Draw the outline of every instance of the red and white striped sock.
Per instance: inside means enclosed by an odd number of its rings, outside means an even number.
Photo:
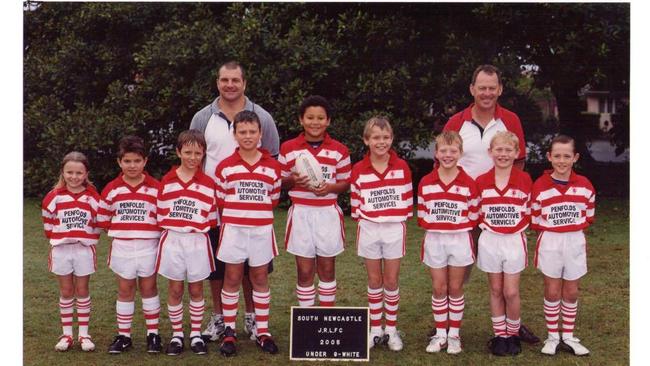
[[[200,337],[201,335],[201,328],[205,307],[205,303],[204,299],[196,301],[194,300],[190,300],[189,306],[191,329],[190,334],[190,338],[197,336]]]
[[[234,330],[236,329],[236,320],[238,308],[239,295],[239,291],[231,293],[226,291],[222,289],[221,296],[223,313],[225,326],[230,328]]]
[[[168,303],[167,308],[172,330],[172,337],[184,337],[183,330],[183,305],[182,301],[176,305],[172,305]]]
[[[400,299],[399,288],[394,290],[390,290],[384,289],[384,297],[385,319],[385,331],[391,333],[396,331],[397,317]]]
[[[548,337],[554,339],[559,339],[559,329],[560,307],[560,300],[554,302],[544,299],[544,314],[547,328],[548,332]]]
[[[261,292],[253,291],[252,294],[255,316],[256,331],[258,336],[262,335],[266,335],[270,336],[269,328],[270,304],[271,298],[270,289],[265,292]]]
[[[508,336],[518,336],[521,323],[520,318],[514,320],[506,318],[506,331]]]
[[[371,289],[373,288],[367,287],[367,293],[370,316],[370,324],[371,330],[373,329],[377,330],[381,329],[381,321],[383,310],[383,288]]]
[[[431,304],[436,328],[436,336],[447,337],[448,317],[448,298],[436,299],[432,294],[431,300],[432,300]]]
[[[116,314],[118,330],[118,334],[131,338],[131,327],[135,309],[135,305],[134,302],[124,302],[117,300],[116,303]]]
[[[154,297],[148,298],[142,298],[142,305],[146,327],[147,329],[147,334],[159,334],[159,320],[161,308],[160,304],[160,300],[158,294]]]
[[[332,282],[327,282],[319,281],[318,288],[318,294],[320,306],[326,307],[330,307],[335,306],[335,300],[337,287],[336,280],[330,281]]]
[[[562,300],[561,304],[562,322],[562,338],[564,339],[573,338],[573,333],[575,325],[575,320],[577,316],[578,302],[573,303],[569,303],[563,300]]]
[[[465,307],[464,295],[458,298],[449,297],[449,336],[458,338]]]
[[[60,297],[59,302],[60,317],[61,321],[62,329],[63,334],[71,336],[73,335],[73,324],[74,302],[74,298],[67,299]]]
[[[77,298],[76,301],[77,318],[79,331],[79,337],[89,337],[88,330],[89,326],[89,322],[91,310],[91,299],[89,295],[88,297],[84,298]]]
[[[307,287],[302,287],[296,284],[296,292],[298,303],[300,307],[310,307],[315,305],[316,290],[314,285]]]
[[[494,334],[498,337],[508,337],[506,327],[506,318],[505,314],[500,316],[492,317],[491,319],[492,321]]]

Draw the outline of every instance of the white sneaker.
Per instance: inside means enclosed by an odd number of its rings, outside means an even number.
[[[384,332],[382,328],[371,328],[371,330],[368,337],[368,344],[369,348],[373,348],[376,345],[380,344],[384,335]]]
[[[436,353],[447,347],[447,337],[439,336],[440,335],[436,335],[432,337],[429,343],[429,344],[426,348],[426,352],[431,353]]]
[[[399,333],[397,330],[396,330],[389,332],[384,333],[386,334],[384,335],[388,337],[387,343],[388,347],[391,351],[401,351],[403,348],[403,342]]]
[[[563,338],[562,342],[571,349],[576,356],[582,356],[587,355],[589,354],[589,350],[581,344],[579,339],[575,337],[570,337],[572,338]]]
[[[71,335],[67,335],[63,334],[65,335],[60,336],[58,342],[55,346],[55,350],[57,351],[64,352],[70,349],[74,343],[73,339]]]
[[[224,333],[225,329],[225,325],[223,319],[223,314],[215,314],[213,313],[208,324],[207,328],[202,332],[202,336],[210,341],[217,341]]]
[[[79,336],[78,340],[81,346],[81,349],[86,352],[93,351],[95,350],[95,345],[92,341],[90,336]]]
[[[255,314],[253,313],[247,313],[245,314],[244,323],[244,330],[245,334],[249,334],[250,336],[250,340],[255,341],[257,340],[257,335],[255,319]]]
[[[447,353],[450,354],[457,354],[461,353],[462,350],[461,341],[459,337],[452,336],[448,336],[447,341]]]
[[[548,337],[544,342],[544,345],[542,349],[541,348],[541,353],[548,355],[555,355],[557,350],[558,345],[560,344],[560,340],[559,337],[557,338]]]

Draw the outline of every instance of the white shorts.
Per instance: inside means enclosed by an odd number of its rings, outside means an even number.
[[[135,279],[139,277],[149,277],[155,273],[156,258],[159,244],[159,239],[131,239],[129,240],[114,238],[111,244],[108,255],[107,263],[110,269],[122,278],[127,279]]]
[[[89,275],[95,272],[97,268],[97,261],[95,245],[84,245],[79,242],[76,243],[51,246],[48,261],[48,269],[53,273],[57,275],[68,275],[72,273],[76,276],[84,276]]]
[[[285,247],[287,251],[292,254],[308,258],[323,257],[333,257],[343,252],[344,248],[345,238],[343,214],[338,205],[324,206],[310,206],[295,204],[290,207],[287,218],[287,222],[285,238]]]
[[[169,230],[165,230],[162,234],[160,241],[156,263],[156,272],[165,277],[172,280],[182,281],[186,280],[191,283],[201,281],[208,277],[211,272],[215,270],[214,258],[210,245],[210,241],[207,233],[182,233]]]
[[[561,233],[546,231],[542,231],[538,237],[535,256],[535,265],[545,276],[553,278],[561,278],[565,280],[576,280],[587,273],[587,250],[586,239],[582,231],[577,231]]]
[[[385,222],[379,223],[363,219],[358,221],[357,234],[357,255],[369,259],[399,259],[405,255],[406,235],[406,226],[405,222]]]
[[[269,263],[278,253],[273,225],[255,226],[241,226],[230,224],[222,224],[216,258],[223,262],[234,264],[242,263],[248,260],[249,267],[256,267]]]
[[[431,268],[443,268],[448,266],[463,267],[471,264],[475,262],[475,257],[474,248],[471,231],[459,232],[438,232],[426,231],[425,236],[422,242],[421,255],[421,261]]]
[[[477,267],[485,272],[492,273],[499,273],[516,274],[524,270],[527,265],[527,242],[524,232],[513,234],[501,234],[495,233],[485,230],[479,236]]]

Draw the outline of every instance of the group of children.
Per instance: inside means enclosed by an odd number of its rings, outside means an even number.
[[[285,250],[295,256],[297,271],[296,294],[299,306],[314,306],[317,293],[320,306],[334,306],[336,295],[335,259],[345,248],[343,213],[336,203],[338,195],[351,189],[352,216],[358,223],[356,242],[358,255],[364,258],[368,278],[367,295],[370,312],[369,348],[385,343],[394,352],[404,348],[397,325],[400,261],[406,251],[406,221],[413,216],[413,189],[410,168],[392,149],[393,129],[385,117],[373,117],[364,125],[363,140],[369,151],[363,159],[352,166],[348,149],[325,132],[331,120],[331,106],[322,96],[306,97],[298,112],[303,134],[282,144],[277,161],[258,145],[262,134],[256,113],[242,110],[234,119],[232,129],[239,148],[217,166],[214,181],[201,170],[206,147],[204,136],[194,129],[180,133],[175,151],[180,161],[159,182],[146,173],[147,154],[142,139],[128,135],[120,141],[117,161],[122,171],[99,195],[88,178],[88,160],[79,152],[68,153],[63,159],[59,181],[42,203],[45,233],[50,241],[49,269],[58,277],[60,293],[59,305],[63,334],[54,348],[64,352],[73,346],[73,309],[77,306],[78,341],[85,352],[96,348],[88,332],[91,302],[88,290],[89,277],[96,269],[95,246],[103,228],[112,239],[107,263],[119,278],[116,306],[118,333],[108,351],[118,354],[132,347],[131,333],[136,285],[140,288],[147,331],[147,352],[155,353],[163,351],[158,329],[160,306],[155,274],[168,278],[167,306],[173,334],[164,352],[176,356],[184,350],[183,303],[184,281],[188,282],[190,321],[189,347],[197,354],[207,354],[206,340],[200,334],[204,311],[203,282],[215,267],[207,231],[221,224],[217,257],[227,264],[221,297],[226,328],[219,350],[227,357],[236,353],[236,320],[244,261],[249,260],[258,345],[265,353],[279,352],[269,330],[270,294],[267,265],[278,253],[273,226],[273,210],[279,201],[281,188],[288,190],[292,203],[287,216]],[[518,137],[507,131],[496,133],[488,150],[495,167],[474,181],[457,164],[464,148],[459,134],[447,130],[436,137],[435,168],[421,180],[417,192],[417,223],[426,231],[421,248],[421,259],[429,268],[433,287],[431,303],[436,330],[425,351],[457,354],[463,350],[459,333],[465,305],[463,287],[466,267],[474,263],[488,275],[494,337],[488,345],[495,356],[522,352],[518,336],[520,322],[519,273],[527,266],[526,228],[539,232],[534,263],[544,275],[544,311],[549,335],[541,352],[553,355],[561,342],[579,356],[589,352],[573,334],[577,305],[579,278],[586,273],[586,243],[583,231],[594,219],[594,189],[587,179],[573,172],[572,166],[578,158],[572,138],[560,135],[552,141],[547,157],[553,167],[533,184],[528,174],[512,166],[519,150]],[[299,154],[311,154],[321,165],[324,181],[317,187],[293,168]],[[478,224],[481,230],[477,256],[471,233]],[[320,281],[314,286],[316,273]]]

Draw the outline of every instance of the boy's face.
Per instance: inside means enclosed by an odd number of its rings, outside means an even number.
[[[371,155],[379,156],[383,156],[389,153],[393,140],[392,133],[387,129],[382,129],[377,126],[373,126],[368,137],[364,137],[364,141],[365,145],[369,148]]]
[[[118,164],[120,167],[124,176],[130,179],[136,179],[140,178],[142,174],[147,161],[147,159],[137,153],[129,152],[123,155],[121,159],[119,157],[117,160]]]
[[[494,163],[495,167],[502,168],[508,168],[512,166],[518,154],[518,151],[515,145],[509,142],[501,140],[496,140],[493,144],[488,151]]]
[[[450,144],[443,144],[436,146],[435,158],[439,161],[441,168],[449,169],[455,167],[462,154],[461,150],[459,145],[454,143]]]
[[[309,141],[319,141],[324,138],[325,132],[330,123],[330,119],[323,107],[317,106],[309,106],[305,111],[303,115],[299,118],[300,122],[304,129],[306,139]]]
[[[237,123],[234,133],[235,138],[241,150],[248,151],[256,150],[262,135],[258,124],[254,122],[245,121]]]
[[[570,143],[554,143],[552,146],[551,151],[547,153],[547,158],[551,164],[555,173],[562,176],[569,176],[572,170],[573,165],[579,159],[579,154],[574,152],[574,146]]]
[[[193,144],[187,144],[182,146],[181,150],[176,149],[177,156],[180,158],[182,167],[189,170],[195,170],[199,168],[201,163],[204,156],[204,149],[197,144],[191,143]]]

